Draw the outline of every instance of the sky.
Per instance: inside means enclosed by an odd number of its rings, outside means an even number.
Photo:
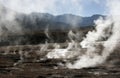
[[[48,13],[55,15],[68,14],[72,14],[82,16],[90,16],[96,14],[100,14],[105,15],[107,14],[106,9],[105,0],[0,0],[1,3],[5,6],[9,8],[18,12],[20,12],[28,14],[33,12]]]

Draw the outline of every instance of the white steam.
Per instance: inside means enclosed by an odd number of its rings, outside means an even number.
[[[83,48],[78,47],[73,47],[74,46],[77,44],[75,42],[73,43],[72,44],[72,48],[70,43],[70,47],[69,45],[68,48],[64,49],[60,50],[62,49],[56,49],[49,53],[47,55],[48,58],[63,58],[65,59],[69,57],[70,58],[76,57],[77,59],[78,60],[73,62],[75,63],[67,62],[66,65],[68,68],[75,68],[77,69],[89,67],[93,67],[101,64],[105,62],[107,58],[116,48],[119,44],[120,40],[120,35],[119,37],[120,31],[120,14],[119,16],[120,10],[120,4],[119,6],[120,0],[107,0],[107,6],[109,10],[109,16],[107,18],[103,18],[101,17],[96,21],[95,22],[96,26],[95,30],[88,32],[88,34],[87,34],[85,39],[79,43],[77,43],[78,44]],[[82,50],[85,49],[87,50]],[[73,33],[72,35],[74,35]]]
[[[87,67],[91,67],[99,65],[105,62],[107,58],[116,48],[119,44],[120,40],[120,35],[119,37],[120,31],[120,9],[120,0],[107,0],[107,6],[109,11],[109,15],[107,18],[103,18],[101,17],[96,21],[95,22],[96,26],[95,30],[88,32],[88,33],[84,39],[82,41],[82,36],[78,33],[76,33],[76,34],[71,31],[69,33],[69,37],[71,41],[72,42],[68,43],[68,47],[65,49],[60,49],[59,45],[58,47],[57,45],[56,48],[47,54],[47,57],[50,58],[60,59],[67,60],[72,58],[76,58],[77,60],[74,61],[74,63],[69,62],[71,61],[66,61],[66,63],[65,65],[69,68],[74,68],[78,69]],[[9,7],[16,10],[14,11],[22,12],[22,13],[41,12],[45,12],[48,10],[52,11],[56,11],[56,3],[58,3],[57,0],[21,0],[0,0],[1,1],[8,7]],[[21,32],[21,29],[19,25],[15,19],[16,13],[16,12],[6,9],[1,3],[0,6],[0,36],[4,35],[7,33],[11,33]],[[73,6],[79,6],[78,2],[82,0],[62,0],[61,3],[63,5],[67,5],[67,3],[66,1],[70,1],[68,3],[69,3]],[[44,52],[48,47],[47,42],[46,45],[41,48],[41,52],[42,50]],[[50,38],[48,33],[48,29],[46,29],[45,32],[48,38]],[[73,20],[70,21],[74,24],[75,21]],[[99,4],[99,1],[98,0],[94,0],[97,1]],[[68,10],[71,11],[71,9]],[[21,51],[20,55],[22,53]],[[21,59],[23,59],[22,56]]]
[[[13,34],[21,33],[21,27],[20,27],[18,22],[17,22],[15,18],[16,16],[16,12],[13,11],[5,7],[0,3],[0,36],[4,36],[4,37],[8,35],[8,33],[11,34],[15,33]]]

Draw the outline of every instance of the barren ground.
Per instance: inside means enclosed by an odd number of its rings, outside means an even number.
[[[27,45],[25,46],[5,46],[0,48],[0,78],[120,78],[120,50],[119,48],[114,51],[115,52],[111,54],[106,63],[103,64],[96,67],[80,69],[68,69],[57,65],[57,63],[62,62],[59,58],[59,60],[55,59],[45,59],[38,61],[34,61],[35,59],[42,58],[49,50],[43,53],[41,52],[39,56],[38,56],[34,53],[39,50],[41,46],[35,45]],[[20,51],[21,49],[24,52],[28,52],[30,56],[29,57],[24,59],[24,61],[19,63],[20,64],[15,64],[20,60],[20,56],[18,52]],[[63,47],[65,47],[64,45]],[[8,54],[5,54],[6,53]],[[39,58],[36,58],[37,57]]]

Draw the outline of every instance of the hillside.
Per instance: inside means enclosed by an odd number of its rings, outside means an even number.
[[[100,15],[94,15],[90,17],[83,17],[70,14],[67,14],[55,16],[47,13],[32,13],[28,15],[23,14],[17,15],[17,19],[16,17],[17,20],[21,25],[24,30],[29,30],[33,31],[36,30],[34,31],[45,30],[47,28],[50,30],[71,30],[69,29],[84,27],[93,26],[95,25],[94,22],[96,20],[100,17],[106,18],[104,17],[106,16]]]

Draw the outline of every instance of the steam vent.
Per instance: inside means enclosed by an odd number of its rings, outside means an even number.
[[[0,78],[120,78],[120,0],[0,0]]]

